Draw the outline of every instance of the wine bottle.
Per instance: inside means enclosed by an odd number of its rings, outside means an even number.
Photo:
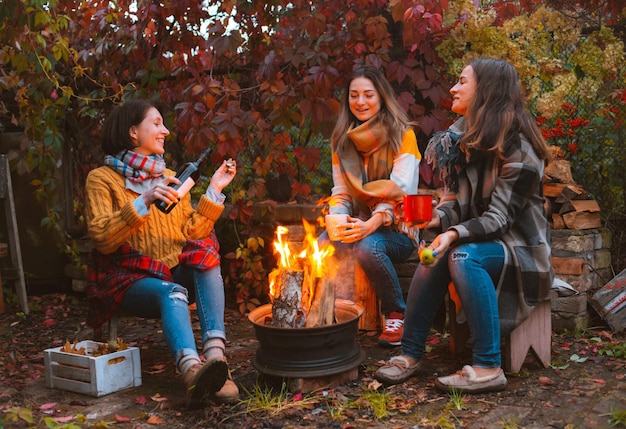
[[[211,148],[207,148],[196,161],[185,163],[181,169],[177,172],[176,177],[180,182],[180,184],[170,183],[169,186],[177,190],[180,198],[187,194],[197,181],[200,175],[199,167],[208,155]],[[167,214],[177,205],[177,201],[169,204],[162,200],[155,200],[154,205],[161,211]]]

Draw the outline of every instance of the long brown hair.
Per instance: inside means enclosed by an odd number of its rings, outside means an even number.
[[[406,113],[402,108],[397,101],[396,95],[391,85],[380,70],[369,66],[357,68],[353,73],[350,79],[345,86],[342,96],[340,109],[337,121],[331,136],[331,143],[334,151],[340,154],[347,148],[350,143],[347,133],[351,126],[357,122],[357,118],[351,113],[349,105],[349,88],[352,81],[357,78],[362,77],[370,80],[373,84],[380,97],[381,107],[376,117],[387,129],[388,143],[395,154],[399,151],[402,143],[402,138],[407,129],[411,127],[412,123]]]
[[[465,117],[466,131],[461,141],[462,147],[466,149],[475,149],[485,151],[495,151],[500,158],[505,151],[507,142],[521,133],[528,139],[539,158],[547,162],[550,156],[547,144],[535,120],[527,110],[523,89],[516,69],[505,61],[487,58],[480,58],[468,64],[472,67],[476,81],[476,89],[474,97],[470,102]]]

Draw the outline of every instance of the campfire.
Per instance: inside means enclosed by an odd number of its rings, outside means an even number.
[[[276,238],[273,244],[275,252],[280,256],[278,266],[269,274],[270,296],[272,303],[272,326],[290,328],[298,328],[324,326],[335,323],[335,295],[333,285],[325,280],[331,268],[327,262],[334,253],[334,247],[330,245],[320,248],[315,236],[315,226],[303,220],[306,233],[305,239],[300,250],[293,249],[294,245],[285,239],[289,231],[287,227],[278,226],[276,232]]]
[[[364,310],[352,301],[335,298],[335,285],[332,280],[336,264],[333,246],[329,245],[321,248],[315,237],[315,226],[303,221],[306,237],[296,245],[288,240],[291,234],[287,227],[278,226],[274,243],[275,253],[280,256],[277,266],[269,275],[270,295],[272,302],[252,310],[248,316],[254,327],[259,346],[252,360],[253,366],[263,374],[290,378],[290,391],[310,391],[323,385],[330,385],[356,379],[358,375],[358,366],[366,356],[356,340],[359,320]]]

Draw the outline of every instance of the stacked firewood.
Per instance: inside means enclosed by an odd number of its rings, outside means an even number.
[[[552,159],[544,172],[544,195],[546,202],[546,210],[552,229],[570,229],[577,230],[597,228],[601,226],[600,208],[598,204],[584,189],[581,185],[575,183],[572,176],[570,162],[564,159],[562,149],[551,145]]]

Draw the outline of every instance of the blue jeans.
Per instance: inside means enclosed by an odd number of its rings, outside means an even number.
[[[459,296],[473,340],[472,349],[473,365],[478,367],[493,368],[501,366],[500,336],[500,328],[497,297],[495,289],[504,265],[506,251],[500,242],[481,242],[460,245],[449,250],[432,265],[427,266],[420,264],[413,276],[407,299],[407,305],[402,343],[402,354],[415,359],[422,359],[427,338],[435,316],[448,291],[448,284],[452,281]]]
[[[197,306],[197,311],[200,321],[203,343],[212,338],[220,338],[225,340],[224,314],[225,302],[223,281],[219,265],[207,271],[202,271],[182,266],[177,266],[172,271],[175,282],[168,282],[154,278],[145,278],[138,281],[126,292],[122,301],[121,310],[139,317],[161,319],[164,338],[177,363],[184,355],[198,355],[196,344],[190,320],[188,307],[189,303],[195,301]]]
[[[321,246],[331,243],[335,248],[335,253],[339,259],[351,249],[356,260],[365,273],[381,302],[381,312],[386,315],[393,311],[403,313],[406,306],[400,283],[393,262],[400,262],[406,260],[411,254],[415,248],[413,241],[405,235],[395,231],[387,227],[383,227],[366,237],[354,243],[344,243],[337,241],[330,241],[325,230],[318,239]]]

